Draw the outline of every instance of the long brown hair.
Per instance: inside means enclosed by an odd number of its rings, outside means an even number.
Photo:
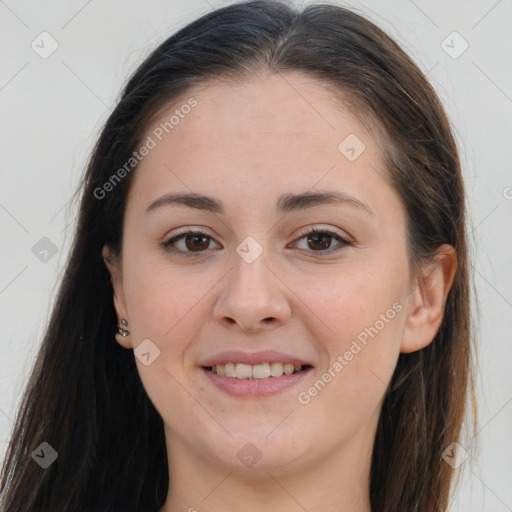
[[[17,414],[1,475],[1,509],[5,512],[38,511],[156,512],[166,500],[169,479],[163,422],[141,384],[132,353],[115,342],[116,321],[110,277],[100,254],[105,243],[119,253],[126,197],[136,167],[103,198],[96,191],[129,160],[156,113],[169,102],[185,94],[190,86],[218,77],[245,78],[266,68],[277,73],[295,69],[333,86],[354,105],[355,112],[372,117],[386,138],[382,148],[390,181],[399,193],[407,214],[408,249],[414,270],[431,260],[440,244],[451,244],[457,252],[457,271],[447,300],[442,324],[432,343],[416,352],[401,355],[384,399],[372,456],[370,495],[373,512],[443,512],[447,509],[454,470],[442,457],[443,450],[460,439],[469,389],[474,400],[472,357],[473,335],[465,194],[457,147],[450,124],[435,92],[418,67],[392,39],[370,21],[348,9],[328,4],[312,4],[299,10],[280,1],[239,2],[208,13],[177,32],[155,49],[132,75],[98,139],[83,178],[78,223],[68,261],[46,332]],[[59,458],[45,470],[35,463],[31,454],[44,441],[56,450]]]

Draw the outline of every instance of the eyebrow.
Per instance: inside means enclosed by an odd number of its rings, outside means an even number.
[[[343,205],[358,209],[371,215],[375,215],[371,208],[365,203],[358,199],[345,193],[330,191],[322,191],[312,192],[308,191],[303,193],[295,194],[285,194],[280,197],[276,206],[276,210],[281,213],[303,210],[315,207],[336,204]],[[189,208],[220,214],[225,214],[223,203],[218,199],[195,193],[169,193],[158,198],[149,205],[146,210],[146,214],[165,206],[184,206]]]

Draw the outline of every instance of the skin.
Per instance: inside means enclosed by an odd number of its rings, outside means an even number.
[[[429,345],[438,330],[456,267],[455,251],[449,245],[441,246],[437,262],[424,270],[424,277],[410,274],[406,249],[405,212],[399,196],[385,179],[378,137],[339,104],[325,84],[295,71],[281,75],[269,73],[238,83],[222,80],[186,91],[199,103],[142,161],[132,182],[125,213],[121,261],[104,246],[103,257],[112,277],[117,315],[128,320],[129,337],[116,337],[123,348],[134,349],[145,339],[150,339],[161,353],[148,367],[135,357],[142,384],[164,421],[170,475],[169,494],[161,512],[246,510],[370,512],[369,479],[372,450],[383,397],[401,352],[410,353]],[[298,356],[314,365],[313,372],[297,386],[269,397],[244,398],[229,396],[212,385],[198,366],[205,358],[230,349],[254,351],[270,348]],[[283,194],[322,190],[343,192],[365,202],[375,214],[371,215],[346,205],[332,204],[284,214],[276,212],[276,201]],[[298,393],[311,387],[365,329],[373,325],[397,302],[403,307],[366,344],[307,405],[298,402]],[[196,192],[222,200],[226,213],[215,214],[179,206],[165,206],[145,215],[147,205],[168,192]],[[199,228],[212,238],[176,241],[173,248],[200,255],[187,257],[167,252],[160,244],[186,227]],[[349,161],[337,148],[349,134],[355,134],[367,147],[355,161]],[[249,235],[264,249],[260,256],[249,265],[235,249]],[[344,247],[334,237],[308,243],[309,228],[330,228],[355,243]],[[255,445],[262,458],[252,467],[246,467],[236,455],[248,441]],[[169,117],[185,100],[170,104],[147,132]]]

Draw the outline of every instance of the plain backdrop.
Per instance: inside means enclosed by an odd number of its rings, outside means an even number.
[[[0,0],[0,215],[1,249],[0,282],[1,335],[0,340],[0,454],[2,458],[19,402],[49,316],[74,229],[76,205],[70,203],[92,145],[114,104],[127,77],[150,51],[179,28],[212,9],[230,3],[211,0],[125,1],[102,0],[29,2]],[[477,388],[479,429],[475,438],[469,433],[463,445],[471,455],[462,465],[462,487],[449,510],[454,511],[512,511],[512,338],[512,275],[510,268],[512,249],[512,137],[512,0],[447,1],[379,0],[365,2],[336,2],[366,15],[393,36],[425,71],[443,101],[455,129],[459,145],[467,189],[472,238],[473,273],[479,299]],[[51,248],[42,257],[40,247]]]

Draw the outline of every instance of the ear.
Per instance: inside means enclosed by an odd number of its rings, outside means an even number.
[[[419,350],[431,343],[438,331],[444,315],[445,303],[453,282],[457,265],[457,259],[455,250],[451,245],[445,244],[438,248],[435,261],[423,270],[422,274],[418,279],[417,285],[411,294],[400,352],[409,353]]]
[[[117,316],[117,325],[120,326],[122,318],[128,321],[126,304],[123,287],[122,274],[121,266],[117,258],[115,258],[110,249],[106,244],[102,250],[102,256],[105,264],[110,274],[114,293],[113,296],[113,301]],[[119,344],[126,348],[132,348],[131,335],[124,337],[117,332],[115,336]]]

